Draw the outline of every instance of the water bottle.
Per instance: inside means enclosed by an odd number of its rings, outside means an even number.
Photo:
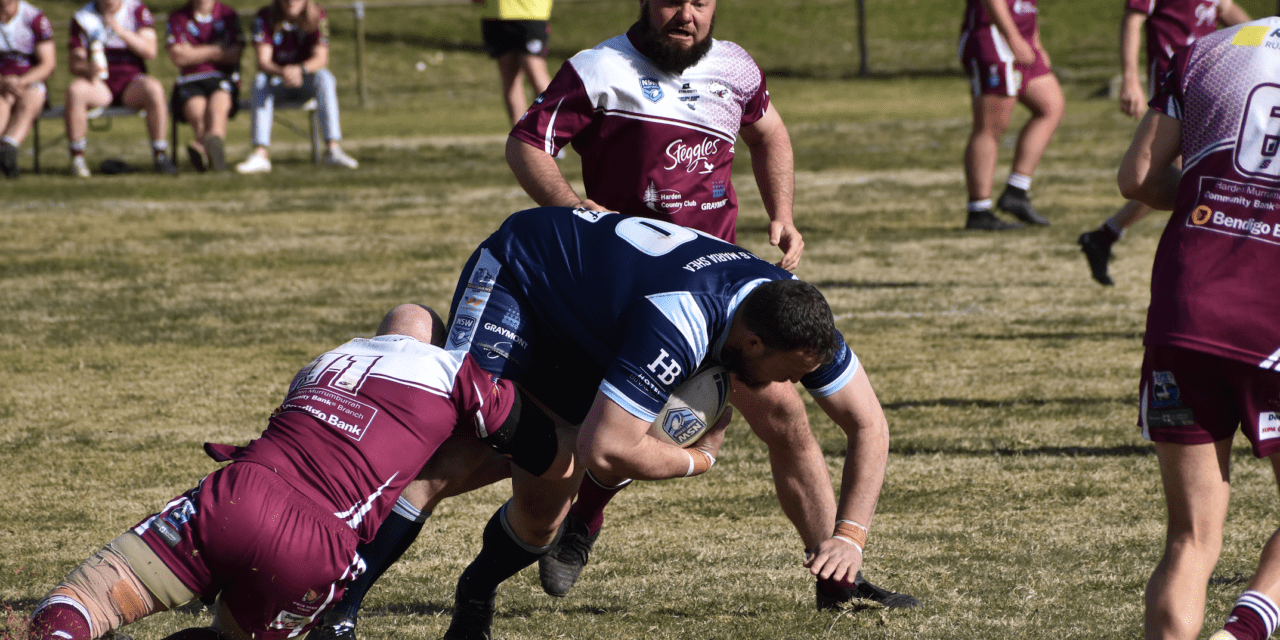
[[[90,45],[92,63],[98,70],[97,74],[100,79],[105,80],[109,77],[108,66],[103,42],[99,40],[94,40]]]

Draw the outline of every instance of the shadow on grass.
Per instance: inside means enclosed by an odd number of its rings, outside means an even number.
[[[987,408],[1040,407],[1053,405],[1074,406],[1083,406],[1105,404],[1134,404],[1138,399],[1134,396],[1108,398],[1096,397],[1041,398],[989,399],[976,399],[942,398],[922,400],[909,400],[882,404],[882,409],[889,410],[941,407],[960,408]]]
[[[390,605],[363,609],[359,612],[361,618],[391,616],[412,615],[433,616],[443,614],[452,614],[453,606],[430,602],[405,602]],[[561,607],[562,611],[568,614],[580,614],[597,615],[616,614],[626,610],[621,607],[604,607],[583,605],[572,607]],[[500,606],[495,615],[500,618],[514,618],[531,615],[541,609],[516,607],[505,610]]]
[[[985,457],[994,455],[1005,456],[1044,457],[1147,457],[1155,455],[1154,447],[1150,444],[1136,445],[1120,445],[1104,447],[1070,446],[1047,446],[1020,448],[998,447],[981,449],[944,446],[924,446],[907,444],[900,446],[891,445],[890,452],[896,455],[907,456],[940,454],[973,457],[978,456]]]

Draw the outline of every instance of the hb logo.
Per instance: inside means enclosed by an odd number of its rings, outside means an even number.
[[[647,367],[651,372],[655,373],[660,381],[667,385],[671,385],[682,371],[681,365],[673,360],[669,360],[669,355],[664,349],[660,349],[658,357]]]

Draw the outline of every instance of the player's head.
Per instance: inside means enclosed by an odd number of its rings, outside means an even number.
[[[639,40],[638,49],[661,70],[678,74],[698,62],[711,47],[714,24],[715,0],[640,0],[641,10],[636,34]]]
[[[301,27],[304,32],[312,32],[318,30],[320,19],[319,15],[320,9],[314,0],[273,0],[274,15],[277,28],[279,22],[283,21],[301,23]]]
[[[839,345],[832,313],[822,294],[814,286],[799,280],[777,280],[760,285],[750,293],[737,309],[733,322],[737,329],[723,347],[721,357],[725,365],[737,375],[739,381],[756,388],[775,381],[794,381],[832,359]]]
[[[422,342],[427,342],[438,347],[443,347],[446,334],[446,330],[443,321],[433,309],[424,305],[412,304],[405,304],[397,307],[384,316],[376,335],[404,335],[412,337]]]

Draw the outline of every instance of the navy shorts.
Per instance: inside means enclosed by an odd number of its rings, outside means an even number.
[[[1144,438],[1151,441],[1184,444],[1204,444],[1232,438],[1239,427],[1252,444],[1254,456],[1265,457],[1280,452],[1280,374],[1239,361],[1179,347],[1156,345],[1146,348],[1141,374],[1139,424]]]
[[[578,425],[584,420],[604,376],[604,368],[597,364],[570,337],[559,334],[548,319],[538,316],[523,295],[510,273],[496,257],[482,246],[472,256],[464,268],[453,297],[445,350],[468,350],[482,368],[493,375],[515,382],[565,420]]]

